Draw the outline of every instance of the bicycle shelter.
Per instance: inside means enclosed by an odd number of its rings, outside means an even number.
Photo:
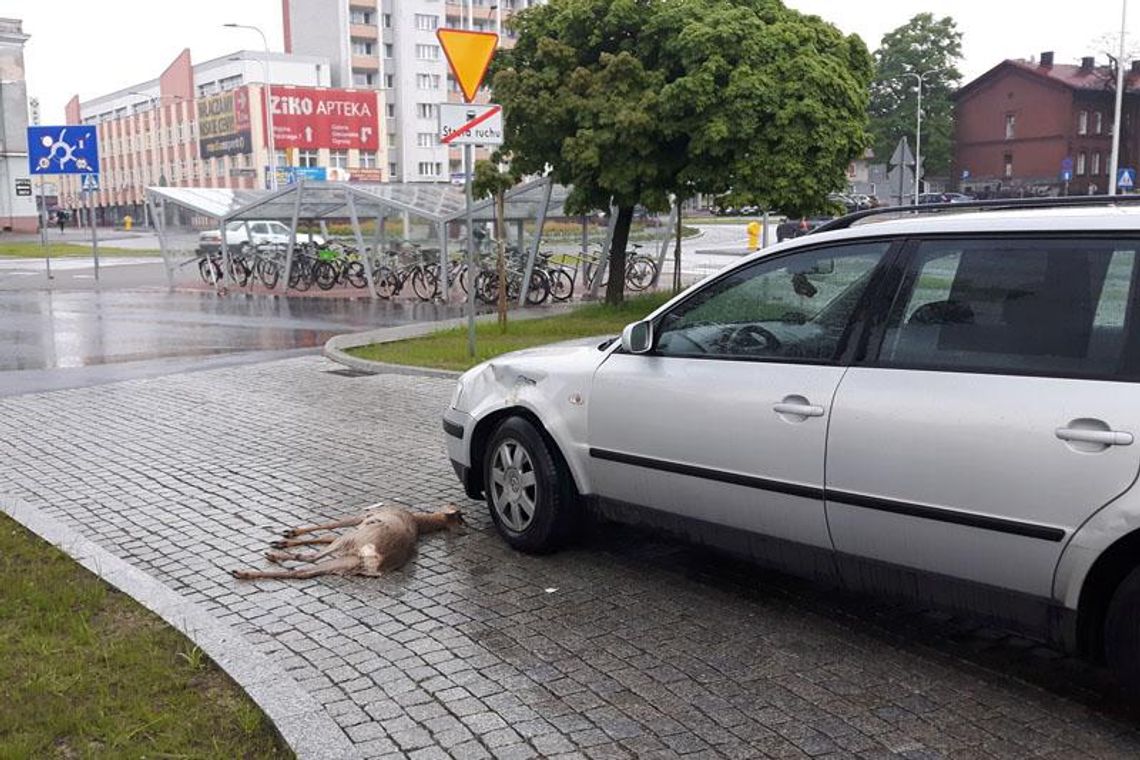
[[[214,188],[148,187],[146,197],[158,230],[161,249],[171,289],[174,271],[185,263],[175,261],[175,249],[166,228],[167,210],[172,205],[217,222],[221,230],[234,221],[279,220],[287,224],[292,233],[286,261],[286,289],[300,222],[320,222],[323,231],[328,220],[348,218],[358,250],[384,250],[387,243],[387,221],[393,217],[402,218],[406,234],[413,216],[427,223],[439,245],[443,293],[449,293],[448,272],[449,226],[466,220],[466,204],[463,186],[438,183],[355,184],[339,182],[315,182],[302,180],[275,191]],[[556,184],[547,176],[522,183],[505,192],[504,223],[514,222],[517,248],[528,251],[523,282],[529,284],[548,215],[560,215],[570,189]],[[472,223],[485,223],[494,220],[495,206],[493,197],[472,204]],[[375,220],[375,239],[366,243],[360,222]],[[230,251],[222,234],[223,279],[230,270]],[[370,257],[363,256],[371,296],[376,297]],[[526,241],[526,224],[533,221],[533,237]],[[526,295],[524,286],[519,303],[524,304]]]

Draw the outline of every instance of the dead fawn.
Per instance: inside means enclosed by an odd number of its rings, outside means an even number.
[[[282,551],[269,551],[263,556],[272,563],[288,561],[315,563],[312,567],[289,570],[234,570],[231,575],[239,579],[306,579],[328,574],[375,576],[402,567],[413,555],[419,534],[456,529],[465,524],[461,512],[453,504],[432,513],[417,513],[398,507],[387,507],[377,504],[367,508],[361,515],[326,524],[287,529],[283,533],[285,539],[272,542],[271,546],[276,550],[305,545],[328,544],[327,548],[320,551],[305,553]],[[353,526],[352,531],[339,536],[326,536],[310,538],[296,538],[307,533]]]

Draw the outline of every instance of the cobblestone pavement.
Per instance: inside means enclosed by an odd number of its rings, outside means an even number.
[[[629,529],[599,525],[581,546],[541,559],[513,553],[493,533],[483,507],[463,499],[443,452],[438,416],[452,389],[451,381],[395,375],[355,376],[320,358],[307,358],[0,399],[0,493],[31,502],[210,610],[283,666],[323,704],[367,757],[886,757],[1137,757],[1140,753],[1135,711],[1110,690],[1098,670],[1025,641],[952,619],[829,592]],[[468,508],[472,529],[464,535],[427,537],[407,570],[380,579],[328,578],[296,582],[239,583],[227,575],[231,568],[260,564],[260,552],[281,527],[333,517],[381,497],[428,507],[453,499]]]

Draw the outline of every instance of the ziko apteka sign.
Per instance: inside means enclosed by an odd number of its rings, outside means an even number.
[[[273,112],[275,148],[327,149],[354,149],[374,151],[379,149],[379,93],[375,91],[332,89],[286,86],[274,86],[270,96]]]
[[[202,98],[197,101],[197,110],[200,154],[202,158],[207,158],[250,153],[252,144],[250,106],[248,89],[243,87],[227,92]]]

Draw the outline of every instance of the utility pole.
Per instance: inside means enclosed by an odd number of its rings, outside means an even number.
[[[1118,192],[1117,179],[1119,167],[1119,156],[1122,102],[1124,83],[1125,47],[1125,35],[1127,12],[1127,0],[1122,0],[1120,43],[1119,54],[1117,60],[1117,69],[1113,136],[1109,172],[1109,194],[1114,195]]]

